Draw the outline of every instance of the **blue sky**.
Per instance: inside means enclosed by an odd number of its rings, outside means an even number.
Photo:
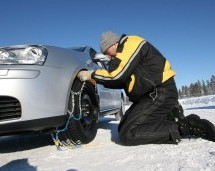
[[[215,75],[215,0],[125,0],[121,1],[113,0],[37,0],[1,0],[0,11],[0,46],[5,46],[19,44],[45,44],[64,47],[83,46],[88,45],[93,47],[99,52],[99,41],[101,33],[110,30],[119,34],[138,35],[143,37],[156,46],[165,57],[168,58],[177,74],[175,78],[178,88],[184,85],[188,85],[197,81],[210,79],[211,75]]]

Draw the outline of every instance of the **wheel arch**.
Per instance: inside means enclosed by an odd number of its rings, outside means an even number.
[[[85,70],[89,70],[86,68],[84,68],[80,66],[79,66],[75,69],[75,73],[74,70],[71,74],[70,81],[69,81],[70,83],[68,87],[66,101],[65,107],[65,111],[64,114],[67,114],[67,112],[69,104],[70,93],[73,87],[75,82],[78,78],[77,76],[80,71]],[[89,92],[91,97],[92,97],[93,104],[98,107],[99,107],[99,98],[97,96],[97,91],[95,87],[95,90],[91,89],[93,90]],[[95,91],[95,93],[92,92]]]

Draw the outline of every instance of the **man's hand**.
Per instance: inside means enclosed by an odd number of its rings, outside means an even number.
[[[91,84],[96,85],[96,81],[94,79],[90,79],[89,81]]]
[[[84,71],[80,71],[77,76],[81,81],[86,81],[91,80],[91,76],[92,72],[95,72],[93,70],[89,71],[88,71],[82,70]]]

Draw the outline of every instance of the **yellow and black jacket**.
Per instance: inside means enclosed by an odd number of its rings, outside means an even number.
[[[117,50],[116,56],[109,62],[109,66],[108,70],[103,69],[97,70],[92,74],[92,78],[96,80],[97,83],[102,84],[106,87],[111,88],[123,88],[131,101],[135,101],[140,99],[141,97],[146,95],[152,92],[155,88],[159,86],[167,80],[175,75],[175,72],[171,68],[170,64],[157,49],[144,39],[140,37],[136,36],[129,36],[123,35],[120,40]]]

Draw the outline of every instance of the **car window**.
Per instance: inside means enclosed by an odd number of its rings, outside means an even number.
[[[90,48],[89,53],[92,60],[95,56],[97,52],[92,48]],[[93,59],[92,62],[102,68],[104,68],[104,64],[103,66],[102,62],[93,62]]]
[[[103,68],[103,66],[101,62],[95,62],[99,67]]]

